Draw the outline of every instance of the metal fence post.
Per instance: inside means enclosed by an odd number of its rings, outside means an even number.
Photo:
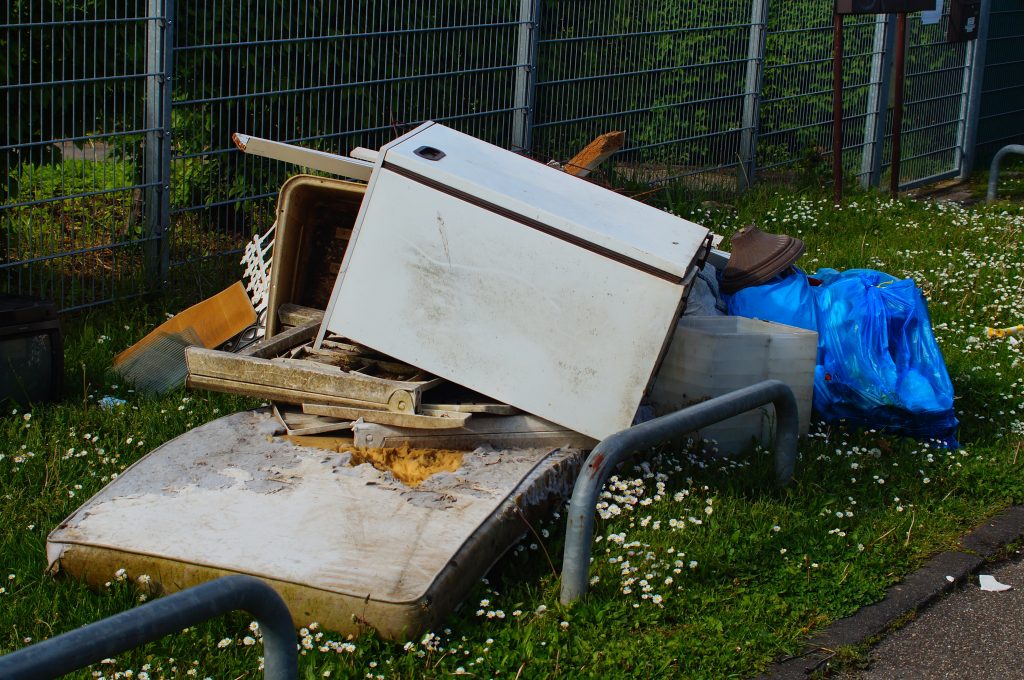
[[[961,110],[962,114],[958,130],[958,150],[959,178],[966,179],[971,172],[975,161],[977,137],[986,57],[991,8],[991,0],[982,0],[980,8],[978,34],[973,45],[967,48],[964,76],[965,82]]]
[[[883,154],[892,71],[892,66],[894,47],[893,15],[889,14],[876,15],[872,59],[867,102],[862,152],[861,171],[861,185],[866,188],[879,186],[882,172]]]
[[[514,107],[511,143],[513,151],[523,152],[531,150],[537,65],[536,59],[539,24],[540,0],[520,0],[516,70],[514,88]]]
[[[154,289],[166,278],[169,263],[170,191],[170,120],[171,92],[173,0],[147,0],[147,51],[145,112],[146,126],[144,153],[145,208],[147,233],[144,247],[147,284]]]
[[[756,149],[759,121],[759,114],[766,45],[766,28],[768,16],[768,0],[752,0],[751,7],[750,30],[748,40],[747,58],[739,156],[739,185],[742,191],[753,185],[756,168]]]

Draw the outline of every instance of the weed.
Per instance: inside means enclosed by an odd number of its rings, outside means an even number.
[[[671,193],[674,211],[726,234],[752,221],[768,231],[790,233],[807,241],[803,268],[868,266],[916,280],[928,297],[935,332],[955,383],[962,449],[952,450],[875,431],[820,425],[801,443],[796,485],[783,491],[773,485],[771,454],[761,450],[729,460],[710,459],[697,442],[665,448],[622,467],[601,494],[588,597],[568,608],[558,604],[558,584],[544,553],[559,567],[564,534],[565,513],[556,513],[507,554],[442,627],[416,639],[390,643],[368,634],[350,639],[301,620],[301,672],[307,677],[437,677],[458,674],[492,677],[662,677],[714,678],[751,675],[780,655],[799,651],[806,636],[872,602],[928,556],[954,545],[964,530],[1004,507],[1024,500],[1024,457],[1012,455],[1024,436],[1022,343],[984,340],[983,326],[1019,323],[1024,314],[1024,246],[1016,235],[1024,225],[1024,210],[1017,205],[971,206],[890,199],[874,193],[857,193],[839,208],[820,189],[786,193],[762,187],[729,205],[703,202],[683,191]],[[180,302],[101,309],[68,324],[68,394],[61,404],[6,410],[0,418],[0,576],[12,575],[0,597],[0,651],[9,651],[131,607],[140,594],[110,573],[111,586],[94,593],[75,581],[45,576],[45,534],[111,478],[158,444],[212,418],[255,405],[255,401],[202,392],[177,392],[158,399],[142,399],[105,373],[113,354],[144,334]],[[78,677],[197,677],[256,677],[262,648],[247,616],[235,615],[190,628],[83,672]],[[95,403],[108,393],[129,401],[119,410],[103,411]],[[856,651],[839,650],[855,662]]]

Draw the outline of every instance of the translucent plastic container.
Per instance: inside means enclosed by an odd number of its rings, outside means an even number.
[[[691,316],[681,318],[651,389],[649,398],[658,416],[767,379],[778,379],[789,385],[797,401],[801,435],[807,434],[810,420],[818,333],[791,326],[736,316]],[[774,431],[774,408],[768,405],[735,417],[700,431],[700,437],[717,441],[718,455],[727,456],[741,452],[757,442],[769,445]]]

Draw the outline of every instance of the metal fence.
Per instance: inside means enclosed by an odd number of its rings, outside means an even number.
[[[277,186],[296,168],[240,154],[229,139],[237,131],[342,153],[354,146],[376,147],[428,118],[543,160],[565,160],[598,133],[624,129],[628,141],[613,164],[620,181],[675,182],[733,192],[757,180],[827,179],[827,155],[831,145],[832,4],[818,0],[721,0],[711,3],[538,0],[312,3],[295,0],[226,0],[216,3],[188,3],[172,0],[9,0],[0,26],[5,136],[0,147],[7,182],[0,186],[0,289],[55,298],[68,311],[156,289],[172,274],[215,259],[234,258],[246,239],[272,224]],[[985,54],[976,44],[946,44],[945,21],[926,27],[915,14],[910,20],[902,176],[905,185],[969,170],[977,112],[969,106]],[[844,28],[844,168],[864,185],[879,185],[888,165],[893,16],[846,17]],[[1022,87],[1007,55],[1001,82],[986,77],[987,93]],[[990,119],[1014,117],[993,110]]]
[[[984,58],[984,78],[979,90],[980,119],[977,128],[977,156],[979,161],[986,162],[1003,146],[1014,143],[1024,143],[1024,76],[1024,50],[1020,47],[1024,41],[1024,3],[1019,0],[991,0],[990,21],[981,28],[987,31],[985,43],[987,48]]]

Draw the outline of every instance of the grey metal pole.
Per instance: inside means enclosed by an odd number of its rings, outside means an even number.
[[[768,17],[768,0],[752,0],[751,7],[750,29],[748,39],[747,57],[739,155],[740,164],[738,181],[741,189],[747,189],[753,184],[756,170],[756,150],[759,122],[759,116],[766,44],[766,28]]]
[[[146,130],[144,148],[144,200],[146,220],[146,241],[144,245],[144,257],[147,285],[156,290],[164,279],[161,265],[164,234],[162,207],[163,187],[165,180],[162,170],[163,132],[164,124],[162,112],[165,71],[164,39],[167,17],[164,11],[164,0],[148,0],[147,9],[145,123]]]
[[[294,623],[285,603],[269,585],[253,577],[238,575],[222,578],[170,595],[0,657],[0,678],[7,680],[33,680],[58,677],[196,624],[235,610],[244,610],[256,618],[263,636],[265,677],[274,680],[295,680],[297,676],[297,644]]]
[[[991,8],[991,0],[982,0],[980,8],[978,34],[974,42],[970,68],[970,86],[966,94],[966,110],[962,122],[962,134],[960,134],[960,179],[966,179],[973,169],[976,156],[976,149],[984,75],[987,53],[987,43],[989,31]]]
[[[891,81],[895,33],[892,29],[893,21],[893,14],[881,14],[876,16],[872,60],[868,90],[861,164],[861,184],[863,188],[878,187],[881,179],[886,118],[886,113],[889,103],[889,94]]]
[[[778,482],[786,485],[792,478],[796,457],[799,429],[797,405],[791,389],[780,380],[767,380],[632,427],[607,437],[596,446],[587,459],[575,484],[568,513],[561,583],[561,603],[569,604],[586,593],[593,535],[595,507],[600,492],[614,468],[638,452],[769,403],[774,404],[776,417],[775,454],[775,471]]]
[[[174,56],[175,0],[164,0],[165,21],[163,35],[163,85],[161,95],[161,139],[160,162],[161,189],[159,207],[161,231],[161,243],[159,269],[160,281],[166,280],[169,270],[172,233],[171,214],[172,109],[173,71]]]
[[[540,4],[539,0],[520,0],[517,52],[517,66],[514,85],[514,106],[511,142],[513,151],[528,152],[532,145],[532,133],[537,67],[536,62]]]
[[[999,172],[999,166],[1002,158],[1011,153],[1024,155],[1024,145],[1007,145],[1002,148],[995,154],[990,167],[986,202],[991,202],[995,200],[996,196]]]

